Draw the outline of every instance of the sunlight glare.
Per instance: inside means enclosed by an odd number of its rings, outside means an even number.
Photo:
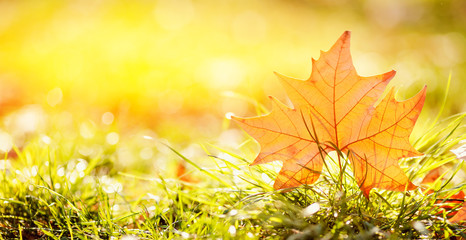
[[[230,120],[231,120],[233,116],[234,116],[236,115],[232,112],[228,112],[225,114],[225,118],[226,118]]]
[[[239,60],[231,58],[220,58],[216,59],[212,59],[200,67],[198,74],[198,78],[208,80],[208,81],[213,89],[223,89],[227,90],[233,89],[239,85],[245,78],[245,67]]]

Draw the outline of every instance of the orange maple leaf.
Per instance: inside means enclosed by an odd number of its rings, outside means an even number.
[[[450,210],[456,207],[464,201],[465,195],[463,191],[459,191],[459,192],[452,195],[447,199],[445,197],[449,195],[448,193],[440,194],[435,201],[436,205],[440,208],[440,211],[436,214],[440,215],[446,210]],[[431,194],[436,192],[432,188],[434,183],[439,179],[442,180],[446,180],[446,178],[441,176],[443,176],[446,170],[446,169],[442,167],[438,167],[428,172],[428,173],[423,179],[421,183],[421,187],[424,186],[428,188],[424,193]],[[448,213],[446,216],[451,217],[458,213],[458,211],[462,208],[458,208],[458,210]]]
[[[272,97],[273,107],[272,111],[264,116],[248,118],[232,117],[245,131],[259,142],[261,151],[251,165],[261,164],[278,160],[283,162],[283,166],[275,181],[274,188],[279,189],[295,187],[305,184],[312,184],[319,178],[325,155],[336,148],[343,152],[348,152],[354,175],[363,193],[367,198],[372,188],[401,191],[416,189],[397,162],[401,158],[418,156],[422,155],[409,144],[409,136],[424,104],[426,87],[411,99],[401,102],[395,100],[393,87],[377,106],[375,104],[396,72],[391,71],[384,74],[370,77],[362,77],[357,74],[352,62],[350,51],[350,32],[346,31],[328,52],[321,52],[320,58],[312,61],[312,72],[310,78],[304,81],[277,74],[294,107],[290,108]]]
[[[462,207],[460,207],[458,211],[453,217],[448,220],[453,223],[463,224],[461,225],[466,225],[466,201],[464,201]]]

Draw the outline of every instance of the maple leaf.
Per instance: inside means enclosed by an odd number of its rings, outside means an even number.
[[[458,211],[453,217],[449,219],[450,222],[455,223],[461,223],[462,225],[466,225],[466,201],[464,201],[462,207],[460,207]]]
[[[426,87],[410,99],[400,102],[395,100],[393,89],[375,106],[390,80],[394,77],[395,71],[371,77],[360,77],[353,66],[350,50],[350,32],[346,30],[328,52],[322,52],[318,60],[312,59],[312,72],[310,78],[304,81],[277,74],[293,105],[292,109],[272,97],[273,107],[272,111],[264,116],[248,118],[232,117],[236,122],[250,135],[260,143],[261,151],[251,165],[261,164],[278,160],[284,163],[274,183],[274,189],[281,189],[295,187],[305,184],[312,184],[319,178],[323,163],[326,154],[338,148],[341,152],[348,153],[355,177],[363,193],[367,198],[372,188],[401,191],[416,189],[398,164],[400,158],[419,156],[423,155],[413,148],[409,142],[409,136],[424,104]]]
[[[441,215],[446,210],[451,210],[456,207],[464,201],[465,195],[463,191],[459,191],[459,192],[449,196],[450,197],[446,198],[449,194],[447,193],[439,194],[436,200],[435,199],[435,204],[441,209],[436,215]],[[428,187],[425,193],[432,194],[436,192],[432,189],[435,188],[435,184],[439,180],[448,180],[444,177],[446,169],[442,167],[438,167],[428,172],[428,173],[423,179],[420,186],[424,186]],[[458,210],[450,212],[446,215],[449,217],[451,217],[458,213]]]

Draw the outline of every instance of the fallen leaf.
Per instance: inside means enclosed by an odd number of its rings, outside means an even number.
[[[198,182],[198,180],[192,177],[191,173],[187,171],[186,164],[184,161],[181,161],[177,163],[176,168],[176,175],[178,179],[184,182],[190,183],[194,183]]]
[[[350,32],[346,31],[328,52],[321,52],[321,58],[312,61],[312,72],[310,78],[304,81],[277,74],[294,107],[290,108],[272,97],[273,107],[272,111],[264,116],[248,118],[232,117],[246,132],[259,142],[261,151],[251,165],[261,164],[278,160],[283,162],[283,166],[275,181],[274,189],[290,188],[313,183],[319,178],[322,168],[325,155],[336,148],[345,153],[349,152],[349,156],[356,179],[366,198],[372,188],[401,191],[416,189],[397,162],[400,158],[422,156],[409,142],[409,136],[424,104],[426,87],[411,99],[400,102],[395,100],[393,87],[380,102],[376,104],[390,80],[394,77],[395,71],[371,77],[362,77],[357,74],[352,62],[350,51]]]
[[[465,195],[463,191],[460,191],[450,196],[447,196],[451,194],[447,193],[439,194],[435,201],[436,206],[440,209],[437,213],[437,215],[441,215],[445,212],[455,208],[464,201]],[[448,180],[444,177],[441,176],[448,170],[443,167],[438,167],[428,172],[428,173],[423,179],[421,183],[421,188],[428,190],[424,192],[428,194],[433,194],[436,187],[435,184],[438,179],[443,180]],[[449,213],[446,216],[451,217],[459,211],[453,211]]]
[[[421,182],[421,184],[426,185],[431,185],[445,173],[445,169],[441,168],[443,167],[438,167],[428,172]],[[442,179],[444,179],[443,177]]]
[[[463,223],[461,224],[466,225],[466,202],[463,201],[463,205],[462,206],[458,211],[459,212],[455,213],[457,214],[448,220],[452,223]]]

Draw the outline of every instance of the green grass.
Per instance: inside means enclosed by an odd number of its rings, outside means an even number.
[[[26,136],[26,143],[22,149],[15,148],[2,162],[0,194],[0,239],[169,239],[195,238],[204,239],[260,239],[264,238],[281,239],[355,239],[444,238],[465,237],[466,226],[448,223],[447,214],[456,208],[441,212],[437,198],[445,199],[466,188],[465,180],[456,185],[453,176],[459,171],[464,172],[465,166],[449,150],[466,138],[463,120],[466,114],[460,114],[435,123],[429,128],[417,133],[420,137],[415,143],[415,147],[425,153],[424,157],[402,160],[401,165],[416,185],[431,170],[442,165],[451,169],[444,180],[439,180],[433,193],[427,194],[421,189],[405,193],[377,190],[372,190],[369,201],[363,196],[353,178],[348,165],[343,173],[333,170],[337,163],[331,158],[327,158],[328,166],[317,183],[288,191],[274,191],[271,186],[279,165],[271,164],[248,167],[258,147],[244,134],[245,142],[237,146],[227,147],[216,144],[205,144],[195,149],[204,151],[193,156],[182,146],[168,146],[162,139],[142,137],[145,131],[121,136],[118,145],[107,144],[105,137],[113,128],[91,127],[94,137],[85,139],[79,135],[84,122],[76,122],[64,131],[58,122],[35,133]],[[138,154],[143,146],[155,153],[153,159],[144,159]],[[186,171],[176,174],[179,164],[186,164]]]

